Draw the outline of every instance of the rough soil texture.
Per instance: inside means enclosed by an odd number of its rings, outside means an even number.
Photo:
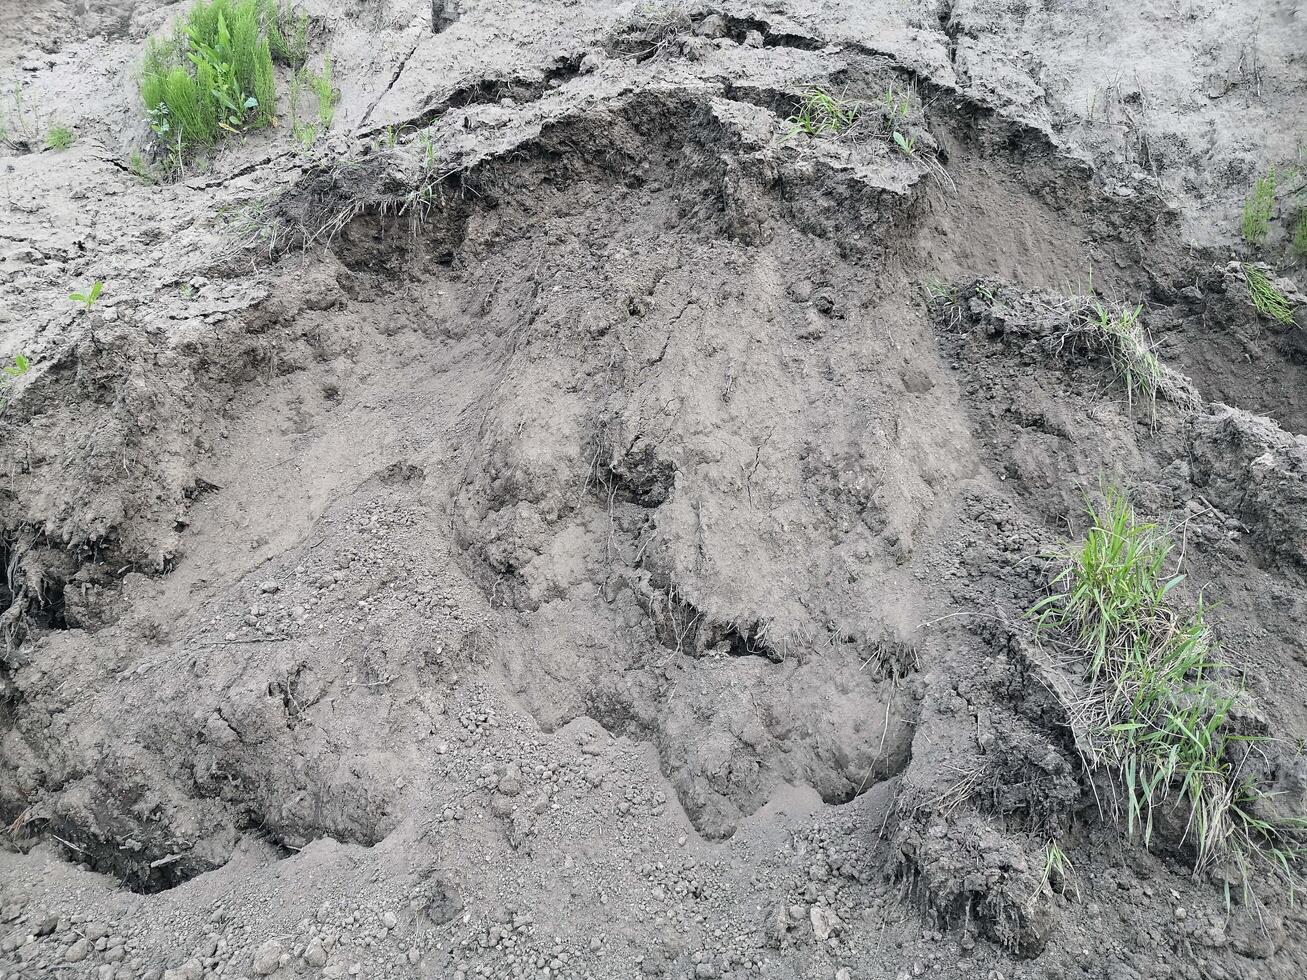
[[[0,977],[244,977],[1299,978],[1307,974],[1307,913],[1271,887],[1255,912],[1193,868],[1182,826],[1163,826],[1148,850],[1105,810],[1079,759],[1061,694],[1068,675],[1032,642],[1023,614],[1047,589],[1046,549],[1082,532],[1085,496],[1119,481],[1148,516],[1183,529],[1189,599],[1208,596],[1224,658],[1244,677],[1243,731],[1274,736],[1263,773],[1283,814],[1307,813],[1307,312],[1291,326],[1258,318],[1226,263],[1256,257],[1277,265],[1294,291],[1287,201],[1254,257],[1238,240],[1239,210],[1255,176],[1296,156],[1307,128],[1306,11],[1292,2],[606,4],[399,0],[308,1],[312,61],[332,53],[342,99],[330,134],[306,151],[282,125],[232,141],[173,184],[148,185],[130,172],[129,154],[151,142],[134,82],[143,44],[181,4],[27,0],[0,11],[8,141],[0,158],[0,355],[32,358],[0,418],[3,650],[0,669]],[[1101,299],[1141,304],[1161,360],[1189,379],[1184,398],[1141,405],[1103,356],[1065,342],[1057,304],[1092,289]],[[812,84],[876,103],[889,87],[917,93],[911,158],[884,139],[797,137],[785,121]],[[1040,882],[1047,842],[1058,840],[1076,868],[1068,888]],[[99,278],[106,288],[94,311],[79,314],[65,296]],[[53,120],[77,129],[72,149],[47,151],[40,136]],[[927,302],[925,283],[945,284],[951,302]]]

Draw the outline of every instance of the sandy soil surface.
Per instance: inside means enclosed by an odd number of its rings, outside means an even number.
[[[160,0],[15,0],[0,9],[0,356],[30,358],[0,413],[0,819],[0,980],[242,977],[879,978],[1300,978],[1307,974],[1307,912],[1273,881],[1247,900],[1222,868],[1194,875],[1193,841],[1171,814],[1146,848],[1110,810],[1077,748],[1066,670],[1034,641],[1025,612],[1048,591],[1047,550],[1082,533],[1084,501],[1112,481],[1184,541],[1186,602],[1206,595],[1223,659],[1240,682],[1239,730],[1268,738],[1260,772],[1280,814],[1307,814],[1307,305],[1287,324],[1257,316],[1233,262],[1267,262],[1293,301],[1305,270],[1290,246],[1307,158],[1307,8],[1289,0],[666,3],[305,0],[312,64],[330,54],[341,99],[329,132],[305,148],[287,120],[227,141],[170,183],[140,179],[130,161],[158,156],[136,86],[144,43],[186,6]],[[1141,404],[1101,352],[1068,342],[1059,313],[1093,302],[1139,304],[1158,356],[1178,378],[1172,397]],[[809,138],[788,123],[813,85],[874,106],[888,92],[911,93],[910,154],[881,137]],[[1274,165],[1283,188],[1264,244],[1240,241],[1240,214],[1254,180]],[[105,289],[90,312],[66,298],[98,279]],[[1045,875],[1049,842],[1064,850],[1074,870]],[[68,150],[44,146],[56,122],[77,133]]]

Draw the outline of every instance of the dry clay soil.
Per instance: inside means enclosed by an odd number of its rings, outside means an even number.
[[[1193,874],[1192,842],[1164,812],[1148,849],[1129,835],[1082,764],[1065,705],[1079,675],[1035,644],[1022,614],[1047,590],[1046,550],[1084,533],[1083,502],[1109,481],[1128,487],[1140,512],[1178,530],[1188,574],[1178,598],[1208,597],[1221,655],[1245,686],[1235,721],[1268,741],[1260,776],[1283,814],[1307,813],[1307,392],[1307,307],[1288,325],[1257,317],[1230,261],[1266,261],[1297,300],[1291,240],[1307,121],[1307,8],[1288,0],[786,2],[662,5],[482,0],[309,0],[311,65],[331,54],[340,100],[331,129],[306,148],[292,135],[286,67],[277,126],[234,138],[166,184],[133,175],[131,152],[158,160],[135,86],[143,44],[183,8],[156,0],[7,0],[0,13],[5,139],[0,146],[0,355],[32,359],[0,415],[0,627],[0,978],[256,977],[1299,978],[1307,975],[1307,916],[1273,883],[1226,903],[1222,873]],[[1182,397],[1145,404],[1095,350],[1065,341],[1065,309],[1091,293],[1104,302],[1138,304],[1162,362],[1188,379]],[[807,137],[786,122],[813,84],[874,106],[845,137]],[[1238,215],[1254,178],[1275,164],[1283,179],[1265,243],[1241,244]],[[873,122],[889,90],[911,94],[906,155]],[[1047,843],[1058,841],[1075,871],[1043,879]],[[105,292],[88,313],[66,298],[96,279]],[[43,145],[55,121],[78,134],[62,152]]]

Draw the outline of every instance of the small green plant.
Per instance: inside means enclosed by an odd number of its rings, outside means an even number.
[[[1038,884],[1028,903],[1031,907],[1039,896],[1046,893],[1052,895],[1055,888],[1058,894],[1065,896],[1070,889],[1079,898],[1079,890],[1075,880],[1075,867],[1057,841],[1049,840],[1044,849],[1042,873]]]
[[[433,170],[437,160],[434,134],[429,129],[421,131],[418,135],[418,142],[421,149],[423,170]]]
[[[892,135],[895,143],[901,152],[906,156],[910,157],[915,156],[915,137],[906,137],[896,129]]]
[[[1307,259],[1307,206],[1300,213],[1295,223],[1291,245],[1291,250],[1294,256],[1300,259]]]
[[[74,132],[70,127],[56,123],[49,128],[46,134],[45,141],[46,147],[52,150],[61,151],[70,148],[75,141],[76,137]]]
[[[907,93],[900,93],[891,85],[883,94],[881,100],[882,111],[885,118],[886,128],[893,130],[898,120],[906,120],[911,110],[911,96]]]
[[[1256,181],[1252,193],[1246,201],[1242,215],[1241,229],[1243,238],[1251,244],[1258,244],[1264,241],[1268,234],[1269,224],[1275,201],[1277,178],[1276,168],[1272,167],[1267,174]]]
[[[0,368],[6,376],[6,387],[19,377],[27,373],[30,368],[30,361],[24,354],[20,353],[14,356],[13,364],[4,366]],[[9,402],[8,397],[1,397],[0,402],[0,413],[6,412]]]
[[[155,134],[176,147],[179,156],[191,146],[212,144],[223,134],[270,125],[275,119],[275,86],[268,29],[268,0],[200,0],[176,26],[170,39],[152,39],[148,42],[140,82],[141,96]]]
[[[68,300],[83,304],[83,311],[88,312],[92,309],[101,294],[103,285],[102,281],[96,280],[86,293],[71,293]]]
[[[1184,837],[1194,846],[1196,871],[1220,864],[1230,866],[1247,890],[1256,871],[1268,870],[1291,885],[1296,877],[1292,864],[1304,855],[1301,834],[1307,822],[1296,819],[1276,822],[1257,815],[1256,803],[1263,795],[1243,769],[1256,738],[1236,730],[1230,716],[1239,692],[1225,689],[1217,678],[1226,667],[1217,660],[1203,600],[1187,612],[1174,605],[1173,591],[1185,576],[1169,569],[1173,547],[1170,535],[1155,524],[1138,519],[1125,493],[1109,488],[1101,506],[1088,508],[1089,527],[1084,544],[1060,555],[1052,593],[1030,609],[1039,638],[1058,637],[1081,661],[1086,694],[1069,708],[1086,768],[1109,772],[1130,834],[1140,834],[1146,847],[1152,838],[1155,812],[1165,804],[1177,803],[1187,817]]]
[[[319,121],[323,131],[329,130],[334,120],[335,108],[341,96],[334,84],[332,58],[328,55],[324,57],[322,70],[318,73],[309,75],[309,83],[316,97]]]
[[[157,177],[143,156],[139,151],[134,151],[129,155],[128,167],[132,174],[145,183],[150,184],[157,183]]]
[[[20,353],[15,355],[13,364],[8,366],[4,366],[3,370],[6,375],[11,378],[17,378],[27,373],[30,368],[30,361],[24,354]]]
[[[1276,286],[1266,271],[1258,266],[1240,262],[1240,269],[1248,290],[1250,301],[1258,313],[1285,325],[1294,324],[1293,310],[1288,298]]]
[[[860,104],[831,94],[817,86],[808,91],[801,101],[797,112],[786,120],[792,136],[802,133],[811,136],[836,136],[848,131],[856,122],[860,109]]]

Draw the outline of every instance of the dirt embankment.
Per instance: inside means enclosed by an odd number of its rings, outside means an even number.
[[[1307,618],[1307,460],[1303,325],[1259,318],[1228,259],[1267,261],[1293,280],[1290,196],[1256,250],[1237,243],[1239,210],[1253,175],[1291,158],[1307,104],[1290,52],[1296,24],[1276,8],[1246,31],[1225,11],[1007,9],[988,5],[562,5],[306,3],[311,64],[331,53],[341,103],[329,130],[306,147],[285,121],[228,145],[166,185],[131,175],[130,150],[150,143],[133,80],[142,45],[177,9],[125,2],[79,19],[71,4],[45,3],[20,25],[11,76],[24,100],[7,137],[2,351],[31,358],[4,409],[0,814],[11,829],[0,863],[0,971],[6,979],[72,973],[112,978],[229,976],[1299,977],[1307,955],[1303,914],[1272,881],[1250,900],[1217,872],[1193,876],[1193,836],[1168,812],[1147,848],[1115,816],[1102,775],[1086,770],[1074,703],[1082,677],[1035,642],[1025,612],[1048,591],[1047,549],[1084,531],[1084,499],[1112,482],[1183,539],[1186,602],[1206,594],[1224,660],[1243,688],[1234,724],[1265,748],[1249,766],[1283,816],[1307,812],[1304,622]],[[1080,330],[1094,303],[1138,304],[1171,385],[1156,400],[1133,397],[1114,360]],[[840,134],[795,131],[815,85],[862,109],[863,122]],[[95,278],[106,286],[93,310],[73,314],[64,295]],[[67,151],[43,150],[39,136],[57,116],[79,136]],[[1142,45],[1163,68],[1103,76]],[[1246,152],[1234,124],[1267,135],[1264,156]]]

